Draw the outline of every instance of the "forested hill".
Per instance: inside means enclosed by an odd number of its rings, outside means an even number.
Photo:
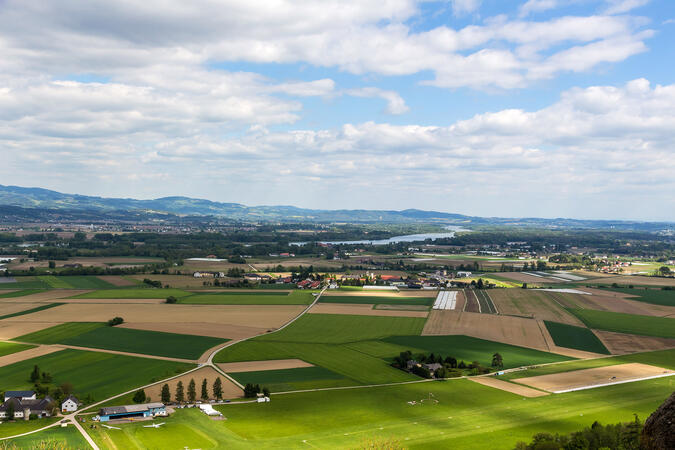
[[[399,211],[391,210],[323,210],[307,209],[290,206],[250,206],[177,196],[146,200],[126,198],[110,198],[62,193],[45,189],[0,185],[0,217],[11,218],[19,220],[23,217],[36,219],[40,217],[60,215],[66,218],[86,216],[90,221],[99,214],[102,218],[121,217],[132,218],[136,221],[151,218],[155,220],[162,217],[171,222],[179,216],[211,216],[240,221],[323,222],[380,223],[433,223],[458,226],[501,225],[553,228],[608,229],[629,229],[649,231],[675,230],[675,223],[562,219],[516,218],[483,218],[443,212],[408,209]]]

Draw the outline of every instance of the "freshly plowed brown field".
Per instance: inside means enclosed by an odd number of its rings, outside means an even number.
[[[527,289],[494,289],[490,291],[490,296],[497,307],[501,314],[510,315],[523,316],[580,326],[584,326],[577,318],[560,306],[551,292]]]
[[[221,379],[223,391],[223,399],[230,399],[243,397],[243,391],[228,379],[211,367],[203,367],[195,371],[167,382],[173,399],[176,390],[176,386],[179,381],[182,381],[186,393],[188,385],[193,378],[196,385],[197,398],[201,401],[201,386],[203,379],[207,378],[208,393],[211,399],[213,399],[213,393],[212,389],[214,380],[219,377]],[[146,396],[150,396],[150,401],[161,401],[161,389],[165,383],[159,383],[145,389]]]
[[[63,322],[53,322],[49,321],[41,322],[22,322],[13,321],[12,319],[0,320],[0,340],[7,340],[30,333],[61,324]]]
[[[174,323],[158,322],[138,322],[126,323],[126,322],[118,327],[182,334],[184,334],[216,337],[234,340],[255,336],[264,333],[273,327],[266,328],[236,325],[201,322],[178,322]]]
[[[531,398],[549,395],[549,393],[534,389],[524,386],[497,379],[491,376],[489,377],[472,377],[470,380],[483,385],[499,389],[504,391]]]
[[[654,366],[637,363],[630,363],[617,365],[572,371],[562,373],[515,379],[512,381],[551,392],[558,392],[612,383],[631,381],[647,377],[662,375],[675,372],[670,370]]]
[[[0,367],[6,366],[18,362],[52,353],[63,350],[62,348],[55,347],[53,346],[44,345],[34,348],[30,349],[8,355],[0,357]]]
[[[351,304],[329,303],[318,303],[310,309],[308,313],[315,314],[337,314],[356,315],[379,316],[402,317],[427,317],[428,311],[393,310],[379,309],[373,309],[373,304]]]
[[[219,368],[228,373],[248,372],[257,371],[275,370],[296,368],[313,367],[313,364],[311,364],[299,359],[285,359],[283,360],[249,361],[242,362],[224,363],[217,364]]]
[[[558,283],[562,282],[562,280],[546,277],[539,277],[532,275],[524,273],[518,272],[501,272],[496,275],[504,277],[517,282],[524,282],[530,284],[541,284]]]
[[[576,282],[578,283],[593,284],[594,282],[606,284],[616,283],[620,285],[628,285],[632,284],[638,286],[642,285],[649,286],[675,286],[675,278],[667,278],[632,275],[623,275],[625,276],[617,275],[619,276],[600,277],[596,279],[592,279]]]
[[[421,335],[464,335],[526,347],[549,351],[548,345],[536,320],[510,316],[443,310],[432,310]]]
[[[225,324],[261,328],[277,328],[298,314],[305,308],[301,305],[178,305],[156,304],[65,304],[51,309],[12,318],[20,321],[31,322],[47,321],[54,322],[93,322],[108,321],[111,317],[120,316],[128,323],[172,323],[181,322]]]
[[[479,303],[475,293],[471,290],[463,290],[463,295],[465,299],[464,305],[463,305],[462,309],[456,308],[457,311],[463,311],[470,312],[479,313],[480,311]]]
[[[132,281],[121,276],[107,275],[109,276],[98,276],[98,278],[115,286],[120,287],[129,286],[133,286],[137,284]]]
[[[613,354],[624,354],[642,352],[675,348],[675,339],[660,338],[656,337],[642,336],[619,333],[604,331],[594,330],[594,332],[601,340],[607,348]]]
[[[580,295],[578,299],[578,304],[585,309],[592,309],[632,314],[663,317],[675,315],[675,307],[670,306],[658,305],[632,300],[629,299],[632,297],[620,297],[597,295]]]

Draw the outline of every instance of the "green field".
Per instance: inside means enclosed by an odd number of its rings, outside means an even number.
[[[0,438],[11,436],[28,432],[41,428],[55,422],[57,418],[46,418],[41,420],[7,422],[0,424]],[[4,449],[3,445],[4,441],[0,441],[0,449]]]
[[[38,279],[48,284],[51,288],[58,289],[71,289],[74,287],[68,283],[64,278],[48,275],[46,276],[39,276]]]
[[[525,398],[461,379],[449,381],[412,384],[397,386],[277,395],[273,395],[271,403],[216,406],[228,420],[214,422],[195,409],[179,409],[170,417],[161,421],[167,424],[159,429],[143,428],[142,423],[122,424],[119,430],[96,429],[90,432],[101,448],[163,448],[167,449],[198,448],[406,448],[511,449],[519,441],[528,441],[537,432],[565,433],[576,431],[597,421],[608,423],[632,420],[635,412],[643,420],[671,394],[672,387],[668,379],[664,378],[537,398]],[[412,406],[406,402],[429,398],[431,392],[438,403],[425,403]]]
[[[185,304],[212,304],[235,305],[303,305],[310,304],[314,298],[311,291],[294,291],[290,293],[284,292],[266,292],[221,292],[210,294],[198,294],[180,298],[178,303]]]
[[[386,343],[397,345],[400,351],[410,350],[414,353],[421,351],[430,352],[444,356],[451,356],[458,360],[463,360],[467,363],[478,361],[485,367],[491,366],[492,355],[497,352],[502,355],[505,368],[510,368],[531,365],[571,360],[573,358],[546,352],[465,336],[455,335],[451,336],[395,336],[384,339]],[[393,357],[399,353],[391,354]]]
[[[72,322],[58,325],[51,327],[15,338],[17,341],[34,343],[39,344],[57,344],[69,339],[91,331],[91,330],[105,326],[105,324],[97,322]]]
[[[434,304],[435,297],[412,297],[378,296],[330,296],[323,295],[319,300],[319,303],[336,303],[359,304],[373,304],[377,305],[381,304],[396,305],[419,305],[430,306]]]
[[[552,337],[554,342],[557,346],[603,354],[611,354],[600,340],[590,329],[556,322],[544,321],[546,327]]]
[[[96,276],[51,276],[47,277],[39,277],[55,288],[64,287],[74,289],[107,289],[114,288],[114,286]],[[55,282],[61,284],[65,284],[66,286],[52,284]]]
[[[675,338],[675,318],[669,318],[637,315],[604,311],[585,309],[568,309],[576,316],[589,328],[623,333],[669,338]]]
[[[9,318],[19,316],[36,312],[52,308],[58,306],[65,304],[63,303],[52,303],[50,304],[45,304],[29,309],[2,316],[0,316],[0,320]]]
[[[51,449],[55,450],[78,449],[84,449],[89,448],[89,445],[82,435],[72,424],[65,428],[55,427],[33,434],[9,440],[5,442],[9,450],[15,446],[22,449]],[[29,422],[34,428],[39,428],[53,422],[55,419],[50,418],[48,419],[42,419]],[[61,445],[61,447],[50,447],[50,445]],[[18,434],[9,432],[8,435]]]
[[[52,386],[57,386],[62,383],[69,382],[73,385],[75,394],[82,400],[87,394],[91,394],[95,400],[101,400],[120,393],[191,369],[195,365],[168,361],[112,354],[100,352],[92,352],[68,349],[1,367],[0,368],[0,391],[11,390],[31,389],[33,385],[28,379],[34,365],[38,365],[41,371],[49,372],[53,378]]]
[[[675,306],[675,290],[664,290],[656,288],[651,288],[647,289],[643,288],[607,288],[607,290],[631,295],[638,296],[629,300],[631,300],[660,305],[671,306]]]
[[[350,385],[354,384],[341,375],[324,368],[323,367],[309,367],[275,370],[270,370],[250,372],[230,373],[232,377],[242,384],[252,383],[267,387],[273,392],[279,392],[306,389],[307,388],[321,388]]]
[[[228,340],[218,338],[123,328],[106,326],[102,323],[82,323],[74,322],[59,325],[16,338],[17,341],[47,344],[60,344],[103,349],[186,359],[198,359],[206,350]]]
[[[17,282],[11,283],[4,283],[0,286],[4,289],[38,289],[43,290],[50,289],[50,285],[45,282],[34,276],[28,276],[26,277],[16,277]]]
[[[391,317],[321,314],[309,314],[303,316],[291,325],[279,332],[262,336],[256,339],[260,341],[275,341],[305,343],[342,343],[378,339],[394,335],[419,335],[424,327],[425,318]]]
[[[4,356],[18,352],[30,349],[36,346],[26,344],[22,344],[10,342],[4,342],[0,341],[0,357]]]
[[[148,299],[167,298],[168,296],[183,297],[191,295],[191,293],[177,289],[164,289],[147,287],[149,288],[132,288],[110,289],[99,290],[75,296],[70,298],[97,299]]]
[[[15,291],[8,292],[0,290],[0,298],[9,298],[20,297],[39,293],[44,291],[44,289],[23,289]],[[4,288],[5,284],[0,284],[0,289],[5,289]]]

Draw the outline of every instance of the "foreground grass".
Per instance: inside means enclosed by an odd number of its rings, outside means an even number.
[[[67,349],[61,351],[0,367],[0,391],[11,390],[31,389],[33,385],[28,378],[34,366],[38,365],[41,372],[51,373],[53,387],[68,381],[73,385],[75,394],[82,400],[89,394],[98,401],[133,388],[150,383],[193,368],[194,365],[174,362],[98,352],[93,352]]]
[[[44,431],[6,441],[7,448],[11,450],[16,446],[16,448],[55,450],[78,449],[85,449],[90,448],[87,442],[77,429],[74,426],[70,425],[64,429],[58,426]],[[41,424],[39,428],[46,425],[45,419],[41,419],[32,422]]]
[[[644,420],[673,391],[666,378],[646,381],[532,399],[522,397],[480,385],[467,380],[457,380],[365,389],[315,392],[298,394],[273,395],[271,403],[218,406],[228,420],[212,421],[195,409],[179,410],[169,418],[161,420],[167,424],[159,429],[143,428],[142,423],[120,425],[121,430],[91,429],[92,438],[103,448],[164,448],[168,449],[197,448],[366,448],[373,445],[386,448],[385,443],[407,448],[511,449],[519,440],[528,441],[537,432],[571,432],[590,425],[596,420],[607,423],[632,420],[635,412]],[[407,402],[429,398],[429,392],[438,403],[427,402],[411,406]]]
[[[608,350],[596,335],[590,329],[556,322],[544,321],[546,327],[552,337],[554,342],[557,346],[592,352],[602,354],[611,354]]]
[[[624,333],[651,336],[669,338],[675,338],[675,318],[655,317],[596,310],[584,309],[570,309],[569,311],[578,317],[588,328]]]
[[[30,349],[36,346],[26,344],[22,344],[10,342],[0,342],[0,357]]]
[[[47,426],[53,423],[58,419],[54,418],[44,418],[46,419],[28,421],[20,420],[12,422],[2,422],[0,425],[0,438],[11,436],[28,432]],[[0,449],[2,445],[0,442]]]

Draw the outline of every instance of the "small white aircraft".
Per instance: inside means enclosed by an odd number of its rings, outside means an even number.
[[[103,424],[102,425],[102,426],[108,429],[122,430],[121,429],[121,428],[116,427]]]
[[[159,428],[166,423],[158,423],[160,424],[156,424],[146,425],[142,427],[149,428]]]

